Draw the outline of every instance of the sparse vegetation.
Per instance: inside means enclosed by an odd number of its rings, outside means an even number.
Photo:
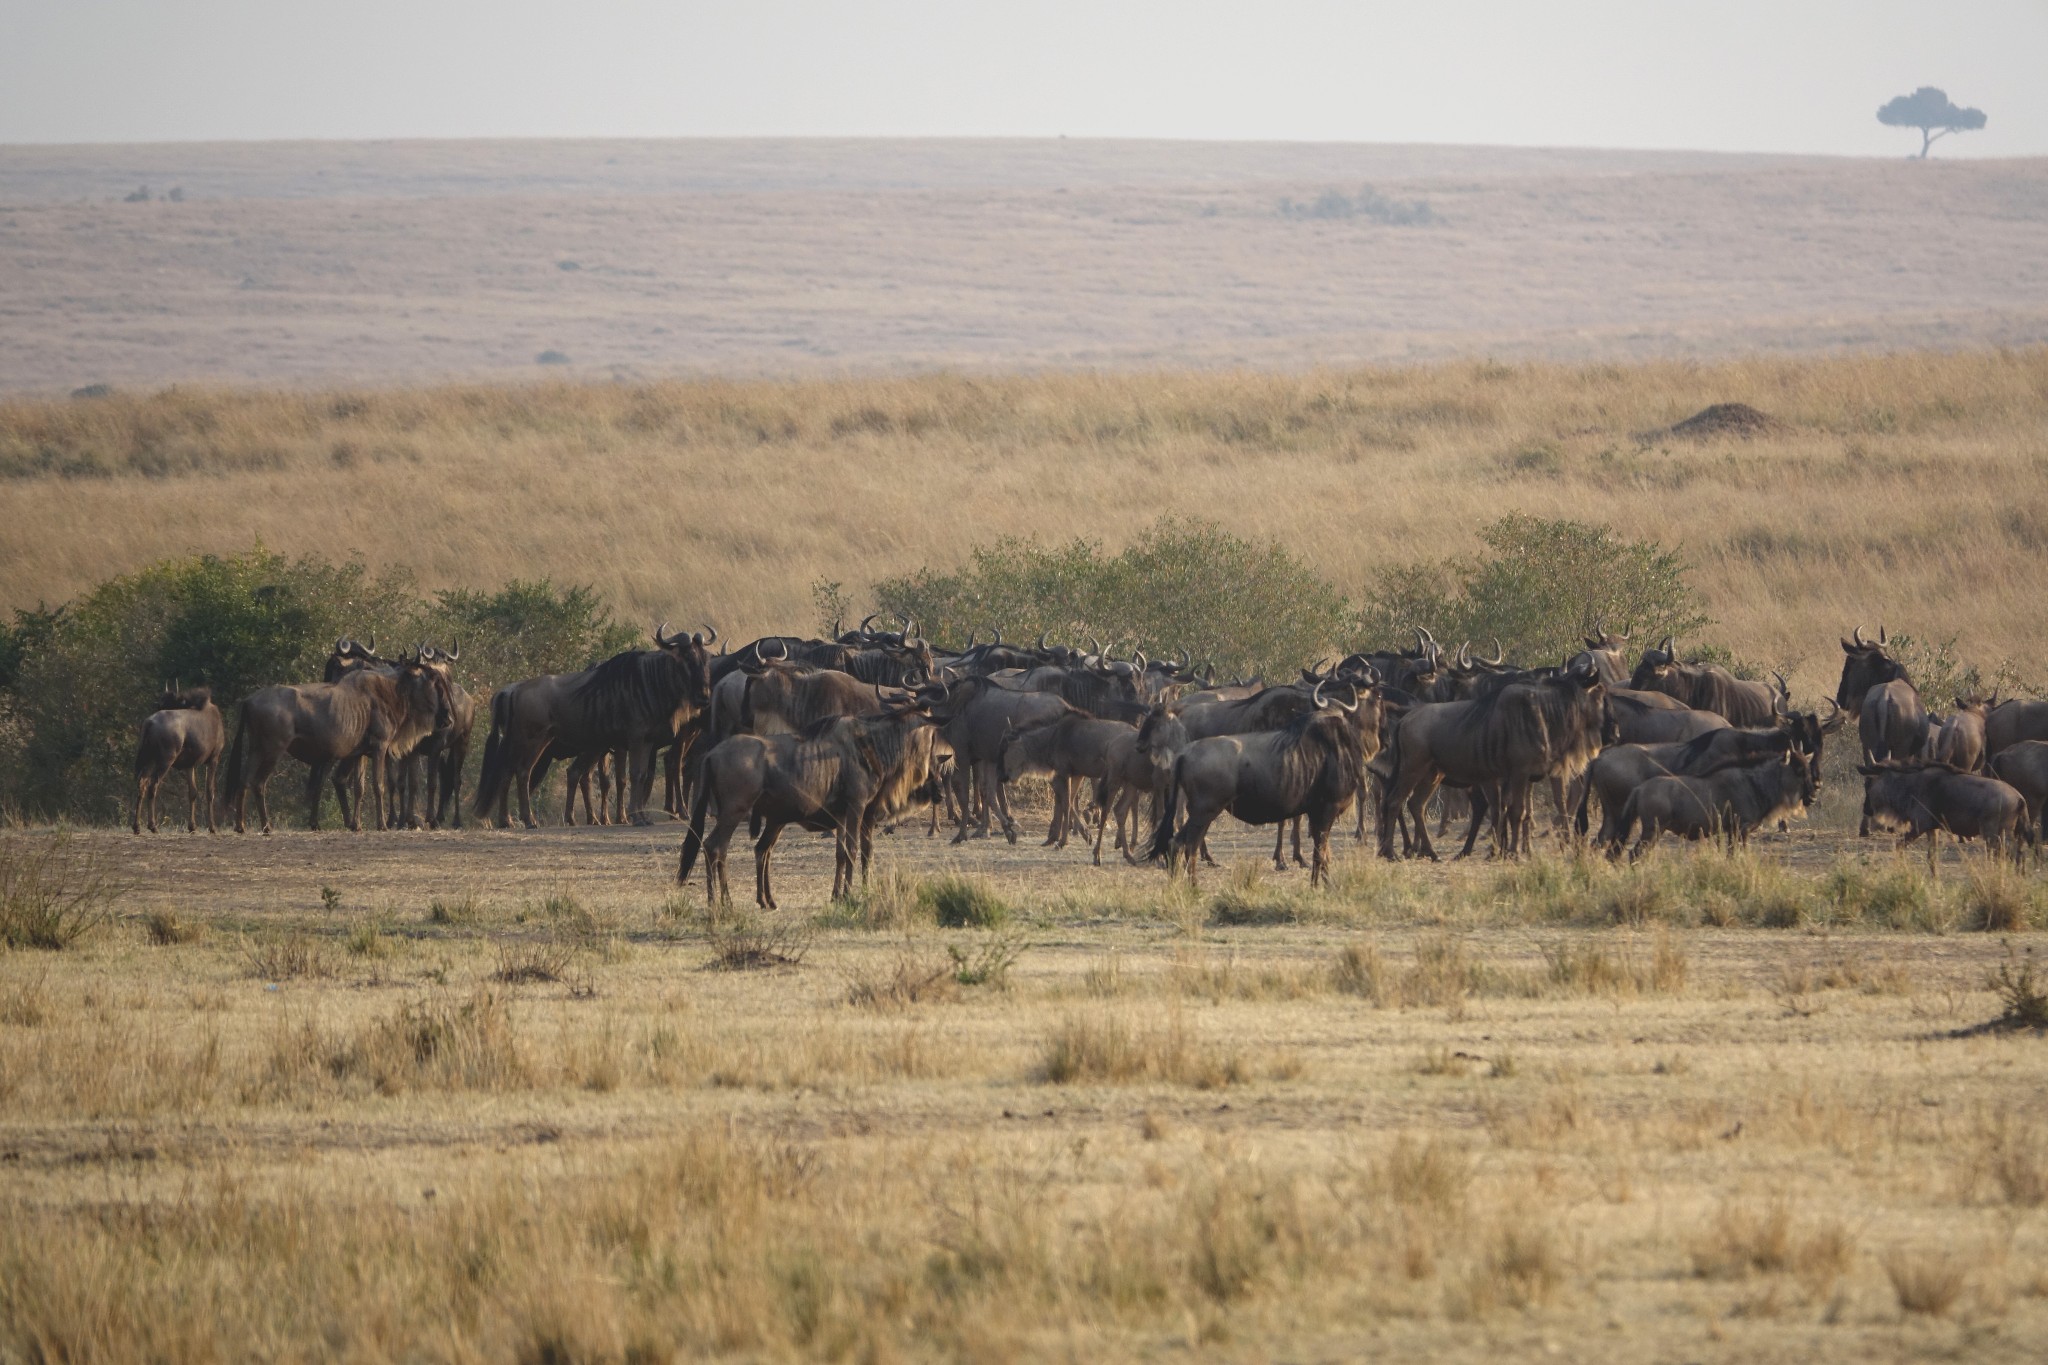
[[[52,950],[69,948],[110,920],[120,889],[94,856],[61,837],[45,839],[0,839],[0,947]]]

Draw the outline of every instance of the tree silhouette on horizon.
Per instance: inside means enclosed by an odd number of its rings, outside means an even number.
[[[1933,141],[1950,133],[1983,129],[1988,119],[1983,110],[1955,106],[1943,90],[1930,86],[1919,88],[1910,95],[1901,95],[1890,100],[1877,111],[1878,121],[1889,126],[1910,127],[1922,131],[1924,141],[1918,158],[1926,160]]]

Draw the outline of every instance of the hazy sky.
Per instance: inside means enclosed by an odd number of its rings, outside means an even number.
[[[1927,83],[1989,113],[1988,129],[1938,143],[1939,156],[2048,155],[2048,0],[1712,0],[1569,0],[1211,3],[1206,0],[866,0],[737,0],[724,4],[652,0],[0,0],[0,142],[520,136],[1049,135],[1573,145],[1896,155],[1917,147],[1917,135],[1877,125],[1873,112],[1884,99]]]

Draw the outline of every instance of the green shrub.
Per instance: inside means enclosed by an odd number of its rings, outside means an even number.
[[[962,876],[944,876],[925,882],[920,897],[929,903],[940,926],[950,928],[996,928],[1009,920],[1009,906],[983,882]]]
[[[1531,664],[1557,661],[1582,648],[1579,638],[1604,620],[1611,629],[1630,629],[1638,639],[1653,639],[1667,633],[1685,637],[1712,623],[1686,579],[1684,561],[1654,540],[1623,539],[1604,526],[1511,513],[1480,532],[1488,552],[1472,558],[1419,562],[1385,571],[1368,593],[1358,622],[1361,638],[1370,646],[1410,644],[1415,626],[1426,626],[1446,644],[1499,640],[1512,658]]]
[[[424,601],[402,570],[374,576],[360,560],[339,564],[313,557],[291,560],[258,546],[244,553],[168,560],[101,584],[70,605],[16,612],[12,624],[0,628],[0,803],[33,818],[118,822],[131,794],[135,731],[168,680],[209,685],[232,728],[234,709],[249,692],[274,683],[318,681],[333,640],[343,634],[374,640],[388,654],[424,639],[464,645],[457,678],[481,698],[496,683],[586,665],[632,645],[636,632],[616,624],[590,589],[515,582],[492,594],[454,590]],[[289,820],[304,784],[287,780],[274,793]]]
[[[1247,541],[1208,521],[1164,517],[1119,554],[1109,555],[1098,542],[1077,539],[1062,547],[1012,537],[974,548],[968,565],[948,573],[928,567],[902,578],[883,580],[873,588],[880,609],[916,618],[926,636],[957,643],[999,625],[1010,639],[1034,639],[1042,629],[1061,641],[1085,641],[1091,634],[1124,653],[1136,647],[1158,655],[1184,648],[1224,673],[1283,675],[1338,646],[1343,639],[1349,608],[1342,594],[1279,544]]]

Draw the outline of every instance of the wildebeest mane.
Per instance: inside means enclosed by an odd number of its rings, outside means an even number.
[[[628,650],[612,657],[590,670],[576,685],[572,694],[592,734],[635,734],[672,716],[684,699],[684,668],[661,650]]]

